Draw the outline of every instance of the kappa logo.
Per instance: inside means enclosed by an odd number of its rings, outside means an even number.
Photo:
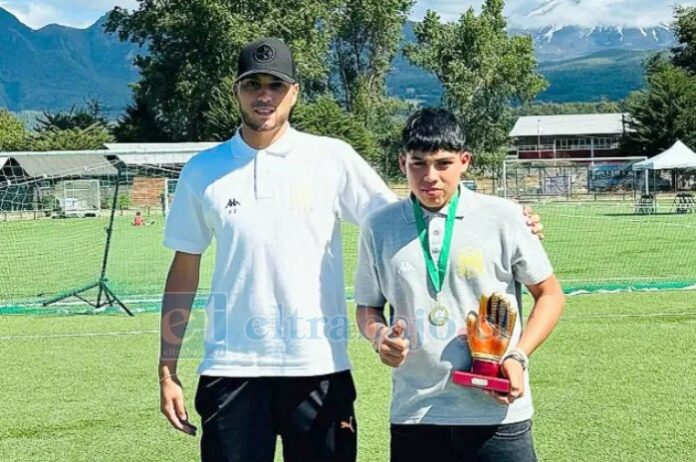
[[[241,204],[236,198],[233,198],[229,199],[225,208],[228,212],[228,214],[236,214],[238,210],[238,207],[242,205]]]

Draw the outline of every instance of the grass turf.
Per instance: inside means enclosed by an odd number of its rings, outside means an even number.
[[[531,371],[535,406],[535,441],[541,461],[633,462],[688,461],[696,452],[696,419],[696,402],[692,397],[696,365],[693,360],[693,339],[696,335],[696,292],[685,292],[676,301],[672,292],[571,296],[567,309],[555,333],[533,358]],[[171,429],[158,411],[158,391],[156,375],[158,315],[145,312],[132,319],[122,315],[51,317],[4,316],[0,325],[0,356],[4,373],[0,377],[0,461],[170,461],[197,460],[197,441]],[[360,461],[387,461],[390,385],[389,370],[380,364],[366,341],[356,338],[349,343],[358,391],[357,412],[360,431]],[[180,370],[194,422],[199,423],[191,404],[195,388],[195,360],[184,360]],[[611,311],[603,307],[608,304],[617,307]]]
[[[696,214],[678,214],[634,215],[632,201],[610,203],[592,202],[535,204],[535,208],[542,216],[547,236],[545,245],[561,281],[568,289],[585,287],[610,289],[645,283],[661,286],[676,282],[696,285]],[[23,300],[41,298],[81,286],[98,278],[106,235],[104,231],[107,219],[94,218],[54,220],[48,219],[0,222],[0,305]],[[158,296],[162,288],[172,253],[161,246],[164,219],[158,215],[153,226],[131,227],[132,216],[116,216],[107,276],[115,293],[126,296]],[[345,272],[347,287],[352,287],[356,259],[357,227],[343,223]],[[209,249],[204,258],[201,277],[201,289],[209,288],[214,250]],[[668,204],[661,208],[668,211]]]
[[[696,374],[692,343],[696,330],[696,291],[571,296],[566,313],[555,334],[533,358],[532,381],[537,412],[535,420],[536,442],[541,461],[688,461],[696,454],[693,385]],[[0,317],[0,434],[0,461],[97,461],[104,460],[137,461],[197,460],[197,442],[169,429],[158,411],[156,375],[158,317],[152,312],[136,316]],[[696,281],[696,214],[633,216],[631,204],[578,203],[574,204],[538,204],[534,207],[542,214],[547,236],[545,245],[564,284],[622,284],[638,281]],[[79,286],[98,277],[105,236],[103,218],[0,222],[0,306],[9,299],[26,299]],[[140,228],[130,227],[131,216],[117,217],[108,275],[117,294],[158,295],[172,254],[161,247],[162,219],[158,216],[154,225]],[[360,461],[387,461],[388,433],[389,371],[379,364],[367,342],[354,340],[350,346],[359,394]],[[357,228],[344,224],[344,253],[347,285],[352,286]],[[182,374],[190,403],[195,389],[195,359],[182,362]],[[204,258],[202,286],[209,282],[213,251]]]

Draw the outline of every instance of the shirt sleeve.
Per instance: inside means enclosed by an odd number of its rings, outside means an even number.
[[[523,284],[528,285],[537,284],[542,282],[553,274],[553,269],[547,254],[541,242],[536,235],[534,235],[526,224],[522,208],[518,206],[515,209],[512,226],[513,227],[512,234],[514,240],[513,244],[515,249],[512,259],[512,267],[516,280]]]
[[[339,217],[355,224],[361,225],[367,215],[372,212],[389,203],[396,201],[396,196],[379,176],[353,148],[345,143],[345,174],[342,187],[339,193]]]
[[[206,220],[201,200],[197,195],[191,185],[185,168],[182,173],[177,184],[172,203],[167,217],[165,229],[164,246],[174,250],[194,254],[201,254],[209,247],[212,237],[212,230]]]
[[[358,305],[380,308],[384,307],[386,300],[383,294],[378,271],[371,230],[367,225],[361,229],[358,251],[358,257],[355,281],[355,300]]]

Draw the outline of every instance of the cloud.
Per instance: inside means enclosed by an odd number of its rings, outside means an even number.
[[[85,28],[91,25],[98,19],[117,5],[125,8],[134,9],[138,4],[138,0],[10,0],[0,0],[0,6],[13,14],[24,24],[35,29],[54,23],[72,27]]]
[[[536,28],[548,26],[564,26],[573,25],[585,27],[606,26],[645,27],[671,22],[673,18],[673,6],[676,0],[510,0],[506,3],[505,12],[511,27]],[[415,7],[411,19],[420,20],[427,9],[436,10],[444,20],[455,20],[472,5],[478,13],[484,0],[469,1],[465,0],[419,0]],[[696,6],[696,0],[683,0],[678,2],[685,6]]]

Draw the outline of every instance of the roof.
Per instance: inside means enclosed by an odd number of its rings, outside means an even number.
[[[67,154],[63,155],[62,154],[36,154],[11,156],[22,168],[30,177],[53,176],[67,176],[78,175],[101,176],[118,175],[118,170],[105,157],[86,154]]]
[[[620,113],[609,113],[607,114],[578,114],[543,116],[524,116],[519,118],[508,136],[512,137],[567,135],[623,135],[624,129],[623,119],[626,114]]]
[[[104,145],[109,151],[106,154],[115,156],[127,165],[156,165],[183,164],[196,154],[204,150],[217,146],[221,142],[181,142],[179,143],[108,143]]]
[[[669,169],[696,168],[696,153],[678,139],[670,148],[658,155],[646,160],[633,165],[633,170],[645,170],[650,169],[654,170]]]
[[[197,154],[198,151],[190,153],[167,153],[135,154],[125,153],[111,154],[127,165],[159,165],[180,164],[184,164],[192,157]]]
[[[120,152],[141,153],[140,154],[158,152],[156,153],[171,152],[199,152],[211,148],[220,144],[222,142],[179,142],[175,143],[107,143],[103,145],[107,150]]]

